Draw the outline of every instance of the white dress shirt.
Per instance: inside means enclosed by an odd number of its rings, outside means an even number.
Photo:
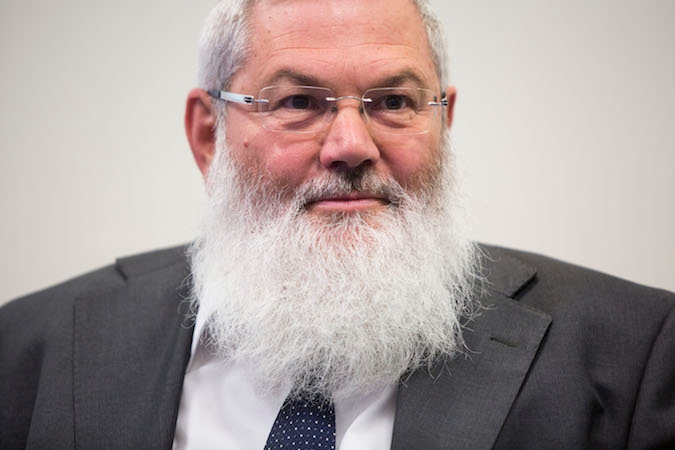
[[[227,361],[214,355],[205,344],[205,318],[198,314],[194,331],[191,357],[185,377],[173,446],[174,450],[241,449],[262,450],[278,413],[290,390],[290,386],[277,392],[272,392],[262,396],[255,392],[251,379],[252,369],[234,361]],[[357,395],[334,402],[336,417],[336,448],[343,450],[369,450],[390,449],[395,412],[396,386],[388,386],[374,392]]]

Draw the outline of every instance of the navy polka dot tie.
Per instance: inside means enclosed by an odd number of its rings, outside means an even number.
[[[298,399],[287,399],[279,412],[268,437],[264,450],[290,449],[297,450],[335,450],[335,413],[333,404],[320,397],[315,397],[311,399],[304,398]]]

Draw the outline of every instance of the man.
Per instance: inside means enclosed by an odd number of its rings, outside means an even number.
[[[448,136],[456,91],[446,85],[444,45],[438,23],[425,1],[399,0],[257,0],[221,1],[208,20],[200,48],[200,88],[189,92],[185,119],[188,141],[206,182],[210,203],[199,238],[188,249],[173,249],[122,259],[111,266],[8,305],[2,312],[2,448],[272,448],[304,426],[292,417],[315,418],[329,448],[654,448],[675,445],[675,296],[537,256],[474,245],[466,236]],[[292,441],[289,448],[320,448],[315,435],[311,444]]]

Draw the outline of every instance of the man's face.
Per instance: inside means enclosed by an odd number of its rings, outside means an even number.
[[[440,96],[440,88],[423,25],[416,8],[410,0],[305,0],[285,1],[265,0],[257,3],[251,13],[250,50],[244,66],[237,72],[229,89],[234,92],[255,95],[264,87],[281,83],[304,85],[310,84],[331,89],[336,96],[360,96],[369,88],[391,87],[393,78],[403,77],[408,85],[429,89]],[[325,130],[309,134],[280,133],[262,128],[260,115],[253,107],[228,103],[227,124],[227,141],[232,152],[233,161],[251,175],[291,195],[296,188],[329,172],[358,173],[367,170],[383,179],[393,179],[409,190],[416,191],[438,175],[443,117],[450,117],[450,111],[436,111],[430,131],[422,134],[400,136],[371,132],[362,115],[359,100],[339,101],[337,114]],[[323,216],[331,214],[356,212],[375,213],[386,207],[390,200],[377,193],[354,192],[350,194],[319,199],[303,206],[310,215]]]

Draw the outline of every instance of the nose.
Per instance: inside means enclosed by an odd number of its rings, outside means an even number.
[[[363,119],[358,106],[343,104],[337,109],[336,116],[330,126],[323,142],[320,154],[321,164],[328,169],[337,170],[353,169],[365,164],[373,165],[380,159],[380,152],[369,131]]]

